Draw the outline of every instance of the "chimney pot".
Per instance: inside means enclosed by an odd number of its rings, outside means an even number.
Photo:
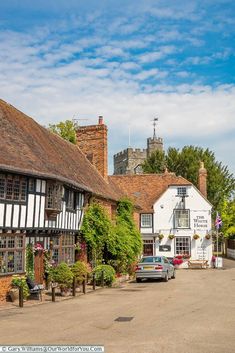
[[[104,124],[103,117],[104,116],[99,116],[98,124],[101,125],[103,125]]]

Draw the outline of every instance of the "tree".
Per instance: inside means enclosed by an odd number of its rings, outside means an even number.
[[[221,211],[222,227],[222,231],[225,237],[231,238],[235,238],[235,198],[233,199],[224,201]]]
[[[155,150],[157,151],[152,152],[148,158],[146,159],[142,165],[142,167],[145,173],[163,173],[166,167],[166,162],[165,155],[164,151],[159,150]]]
[[[76,144],[76,127],[73,121],[69,120],[64,121],[66,122],[61,122],[57,124],[49,124],[49,130],[57,134],[63,138],[64,139],[74,144]]]
[[[197,186],[198,184],[198,173],[200,161],[203,161],[208,174],[207,185],[208,199],[216,210],[220,210],[224,201],[230,199],[234,193],[235,187],[235,180],[233,174],[230,173],[227,166],[223,166],[221,162],[216,161],[214,153],[208,149],[204,149],[200,147],[188,146],[184,146],[181,151],[175,148],[169,148],[165,156],[165,165],[168,169],[170,171],[185,178]],[[145,166],[151,165],[152,154],[147,159],[146,163],[143,164],[143,170],[148,173],[152,171],[150,167],[146,168]],[[159,163],[164,164],[161,159]],[[155,160],[155,165],[158,165]]]

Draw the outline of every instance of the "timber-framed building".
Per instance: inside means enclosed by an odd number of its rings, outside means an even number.
[[[116,203],[120,196],[112,190],[108,183],[89,161],[77,146],[70,143],[36,123],[35,121],[4,101],[0,100],[0,125],[1,129],[0,152],[0,301],[6,299],[6,294],[11,282],[12,275],[26,272],[25,263],[26,249],[29,244],[35,248],[43,250],[35,252],[34,263],[35,280],[41,284],[43,280],[43,252],[50,250],[55,264],[65,261],[71,265],[75,260],[75,247],[79,230],[81,226],[84,210],[89,198],[94,197],[110,209],[110,213],[115,212]]]

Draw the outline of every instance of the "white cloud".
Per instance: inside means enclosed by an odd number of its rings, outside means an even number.
[[[71,118],[75,115],[80,118],[89,118],[88,123],[95,123],[97,115],[104,115],[109,128],[110,138],[113,150],[128,143],[126,136],[127,125],[131,125],[133,140],[143,140],[152,134],[151,120],[159,115],[159,123],[158,132],[166,142],[174,139],[178,145],[184,145],[184,141],[192,140],[197,141],[199,145],[208,146],[227,162],[227,149],[221,148],[222,144],[226,145],[228,132],[235,131],[235,85],[221,85],[213,89],[198,82],[173,86],[159,80],[165,78],[169,73],[157,67],[149,70],[141,70],[141,64],[150,63],[161,58],[164,58],[178,50],[175,46],[160,46],[157,51],[149,52],[143,55],[132,57],[128,49],[141,47],[138,40],[121,44],[110,42],[108,46],[103,39],[98,37],[84,38],[76,38],[72,44],[66,44],[61,40],[50,39],[46,40],[47,33],[46,28],[43,33],[36,33],[29,35],[9,32],[0,34],[0,64],[1,68],[0,77],[0,97],[33,117],[43,125]],[[188,60],[196,64],[202,62],[205,58],[193,57]],[[155,84],[143,84],[142,81],[156,77]],[[184,69],[176,73],[182,78],[187,77],[188,73]],[[235,161],[232,155],[229,162],[235,172]],[[61,59],[73,58],[68,63],[62,64]],[[76,55],[86,50],[89,54],[82,56]],[[153,40],[150,35],[148,44]],[[215,141],[219,140],[220,144],[216,145]]]

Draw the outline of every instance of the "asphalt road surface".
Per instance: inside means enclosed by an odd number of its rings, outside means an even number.
[[[105,345],[105,353],[140,353],[230,353],[235,353],[235,273],[234,262],[226,260],[227,268],[223,270],[178,270],[176,279],[166,283],[156,281],[126,284],[121,288],[102,289],[92,293],[61,302],[43,304],[31,307],[9,309],[0,311],[0,344],[19,344],[23,345],[36,344],[78,344],[94,344]],[[114,321],[119,317],[133,318],[129,321]]]

